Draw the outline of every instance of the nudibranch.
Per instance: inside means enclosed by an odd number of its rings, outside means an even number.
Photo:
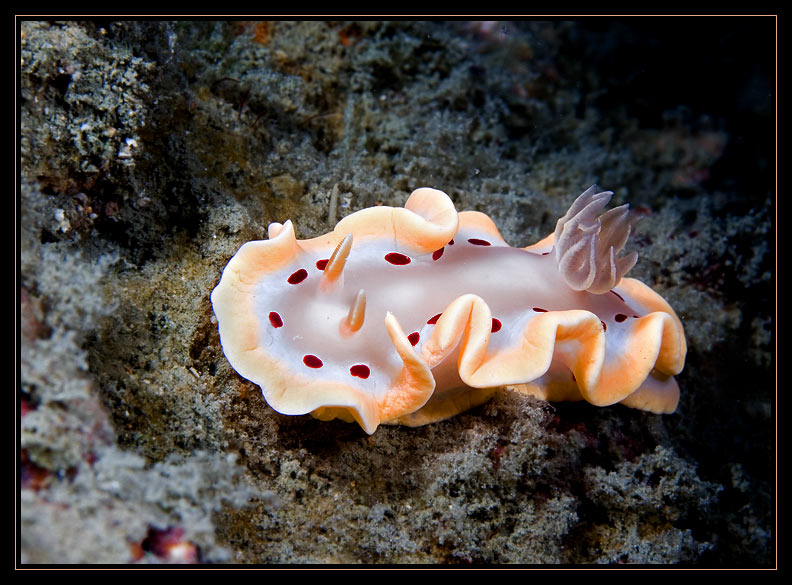
[[[331,233],[311,239],[297,240],[292,222],[269,224],[267,240],[246,242],[229,262],[211,296],[224,353],[237,373],[260,386],[269,405],[282,414],[312,414],[323,421],[335,418],[358,422],[369,435],[385,422],[417,426],[446,418],[486,401],[499,388],[505,387],[551,401],[583,399],[599,407],[616,403],[656,413],[674,412],[680,391],[674,377],[684,367],[686,344],[682,323],[666,301],[641,281],[623,276],[637,261],[637,253],[618,257],[636,220],[626,204],[601,214],[613,194],[591,187],[579,196],[548,237],[526,248],[509,247],[488,215],[473,211],[457,212],[451,199],[439,189],[421,188],[412,193],[402,209],[382,206],[360,210],[342,219]]]

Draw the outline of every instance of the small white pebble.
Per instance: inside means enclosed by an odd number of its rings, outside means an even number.
[[[54,212],[54,217],[57,222],[59,226],[59,230],[64,233],[71,228],[70,223],[66,217],[63,209],[58,208]]]

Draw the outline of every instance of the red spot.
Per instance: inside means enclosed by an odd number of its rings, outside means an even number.
[[[359,26],[352,24],[338,31],[339,40],[343,46],[348,47],[355,44],[363,33]]]
[[[604,332],[605,331],[607,331],[607,326],[605,322],[601,320],[601,324],[602,324]]]
[[[490,242],[487,241],[482,239],[472,238],[467,241],[471,244],[479,246],[491,246]]]
[[[306,366],[312,368],[320,368],[324,365],[321,359],[314,355],[309,354],[304,356],[303,361]]]
[[[25,397],[20,398],[20,418],[24,418],[24,416],[35,409]]]
[[[637,315],[633,315],[633,319],[634,318],[638,319],[640,317]]]
[[[325,270],[326,266],[329,261],[329,259],[321,259],[316,262],[316,265],[317,269],[321,270]]]
[[[433,252],[432,257],[433,260],[435,261],[442,257],[444,252],[444,247]]]
[[[494,470],[497,470],[499,467],[501,458],[508,450],[508,445],[499,443],[489,454],[489,457],[492,461]]]
[[[432,325],[436,324],[439,318],[441,317],[442,313],[438,314],[437,314],[429,319],[427,322],[427,324]]]
[[[398,253],[389,253],[384,256],[386,261],[392,264],[397,265],[404,265],[408,264],[412,261],[408,256]]]
[[[533,307],[533,311],[538,312],[548,312],[547,309],[545,309],[537,307]]]
[[[370,371],[369,367],[363,364],[359,364],[351,367],[350,370],[351,375],[363,379],[367,379],[370,375]]]
[[[198,563],[198,550],[196,546],[185,538],[185,532],[183,528],[179,527],[169,527],[163,531],[150,526],[148,533],[145,539],[141,542],[140,547],[143,551],[151,553],[161,559],[172,562],[193,563]]]
[[[408,334],[408,339],[410,342],[412,346],[416,346],[420,339],[420,335],[419,332],[414,332],[409,335]]]
[[[492,333],[494,333],[498,331],[502,328],[502,324],[501,321],[496,318],[492,318]]]
[[[544,255],[542,256],[547,255],[548,255],[552,252],[547,251],[549,252],[545,252],[540,255]]]
[[[43,488],[47,487],[51,474],[47,469],[39,466],[29,459],[28,455],[25,449],[20,449],[21,458],[20,475],[21,487],[25,489],[31,489],[38,491]]]
[[[293,273],[287,280],[288,283],[294,285],[298,284],[307,278],[308,274],[305,269],[300,269]]]
[[[623,297],[613,290],[610,291],[610,292],[617,296],[623,303],[624,301]]]
[[[273,311],[269,313],[269,320],[272,326],[276,328],[279,328],[283,326],[283,322],[282,319],[278,313]]]
[[[615,321],[620,323],[627,319],[627,315],[619,313],[621,314],[615,314]]]
[[[448,245],[454,245],[455,243],[453,238],[449,241]]]

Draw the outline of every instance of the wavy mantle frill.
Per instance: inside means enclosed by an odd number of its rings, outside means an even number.
[[[488,400],[495,388],[507,387],[548,400],[585,400],[600,407],[616,403],[657,413],[674,412],[680,392],[673,377],[683,369],[686,347],[682,324],[669,305],[645,284],[622,276],[635,262],[634,256],[616,259],[632,224],[620,207],[611,211],[604,230],[592,210],[602,208],[611,195],[586,191],[565,217],[576,217],[563,235],[566,255],[552,254],[554,235],[524,249],[507,246],[491,219],[480,212],[456,212],[452,201],[441,191],[425,188],[414,191],[403,208],[375,207],[354,213],[341,220],[331,233],[312,239],[297,241],[292,222],[270,224],[268,240],[245,243],[231,260],[211,296],[225,355],[238,373],[260,386],[268,403],[278,412],[357,421],[368,434],[384,423],[419,425],[445,418]],[[579,290],[568,284],[570,272],[578,287],[589,282],[597,291]],[[607,274],[591,268],[604,259]],[[575,248],[578,231],[586,241]],[[565,232],[560,220],[557,235]]]

